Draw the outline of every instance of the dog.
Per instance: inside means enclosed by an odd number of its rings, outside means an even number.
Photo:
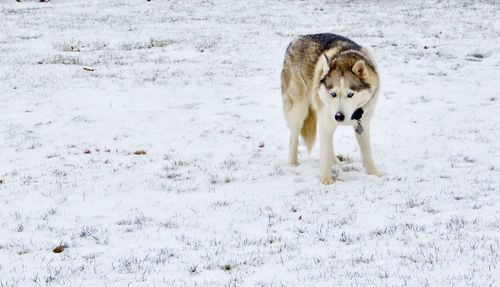
[[[288,163],[293,166],[298,165],[298,143],[300,134],[310,153],[315,141],[317,126],[319,124],[320,152],[320,182],[327,185],[334,183],[331,172],[331,165],[340,163],[333,149],[333,135],[338,125],[349,125],[353,127],[361,153],[363,165],[369,175],[383,176],[373,161],[370,140],[370,124],[378,98],[379,84],[379,76],[372,57],[367,50],[348,38],[339,35],[328,33],[299,36],[287,46],[281,77],[281,85],[283,105],[286,122],[290,131]]]

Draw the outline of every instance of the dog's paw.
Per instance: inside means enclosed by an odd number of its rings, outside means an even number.
[[[321,177],[321,179],[320,180],[322,184],[326,185],[330,185],[336,182],[334,180],[331,176],[328,177]]]
[[[381,177],[386,175],[385,173],[380,171],[376,169],[367,169],[367,173],[370,175],[377,176],[377,177]]]
[[[294,167],[298,166],[299,164],[298,160],[289,160],[288,163],[289,166]]]

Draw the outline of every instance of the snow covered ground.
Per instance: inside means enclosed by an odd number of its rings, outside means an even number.
[[[153,1],[57,1],[45,2],[0,0],[0,286],[441,286],[500,286],[500,277],[500,26],[498,1],[408,1],[404,5],[391,1],[232,1],[224,0]],[[299,34],[335,31],[371,48],[376,57],[382,78],[381,98],[372,127],[375,161],[388,176],[380,178],[365,175],[351,129],[339,129],[335,139],[336,151],[346,157],[346,162],[332,169],[338,181],[332,187],[319,184],[318,147],[310,155],[300,146],[300,167],[286,167],[288,133],[281,110],[279,74],[286,45]],[[59,244],[67,247],[61,254],[52,253]]]

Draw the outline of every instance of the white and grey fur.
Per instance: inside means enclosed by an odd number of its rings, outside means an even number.
[[[320,181],[325,184],[330,184],[334,182],[331,172],[331,164],[340,162],[333,149],[333,135],[338,125],[351,125],[355,130],[356,138],[360,148],[364,167],[370,175],[382,176],[373,161],[370,140],[370,124],[378,97],[379,83],[379,77],[372,57],[365,48],[346,38],[338,35],[326,33],[302,36],[292,41],[287,49],[281,75],[282,96],[286,121],[290,131],[289,165],[297,165],[298,141],[300,133],[310,152],[315,140],[317,125],[319,125],[320,136]]]

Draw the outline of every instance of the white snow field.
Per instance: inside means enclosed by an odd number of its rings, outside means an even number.
[[[49,2],[0,0],[0,286],[455,286],[500,286],[500,5],[498,1],[309,1],[147,0],[73,1],[53,0]],[[386,177],[368,176],[363,169],[352,129],[340,128],[335,136],[336,151],[347,160],[331,169],[338,181],[330,187],[319,184],[318,145],[309,156],[303,144],[299,148],[299,167],[287,167],[288,132],[282,112],[279,74],[286,46],[297,35],[330,31],[344,35],[373,50],[382,79],[381,98],[371,127],[374,158]],[[59,244],[66,247],[62,253],[52,252]]]

